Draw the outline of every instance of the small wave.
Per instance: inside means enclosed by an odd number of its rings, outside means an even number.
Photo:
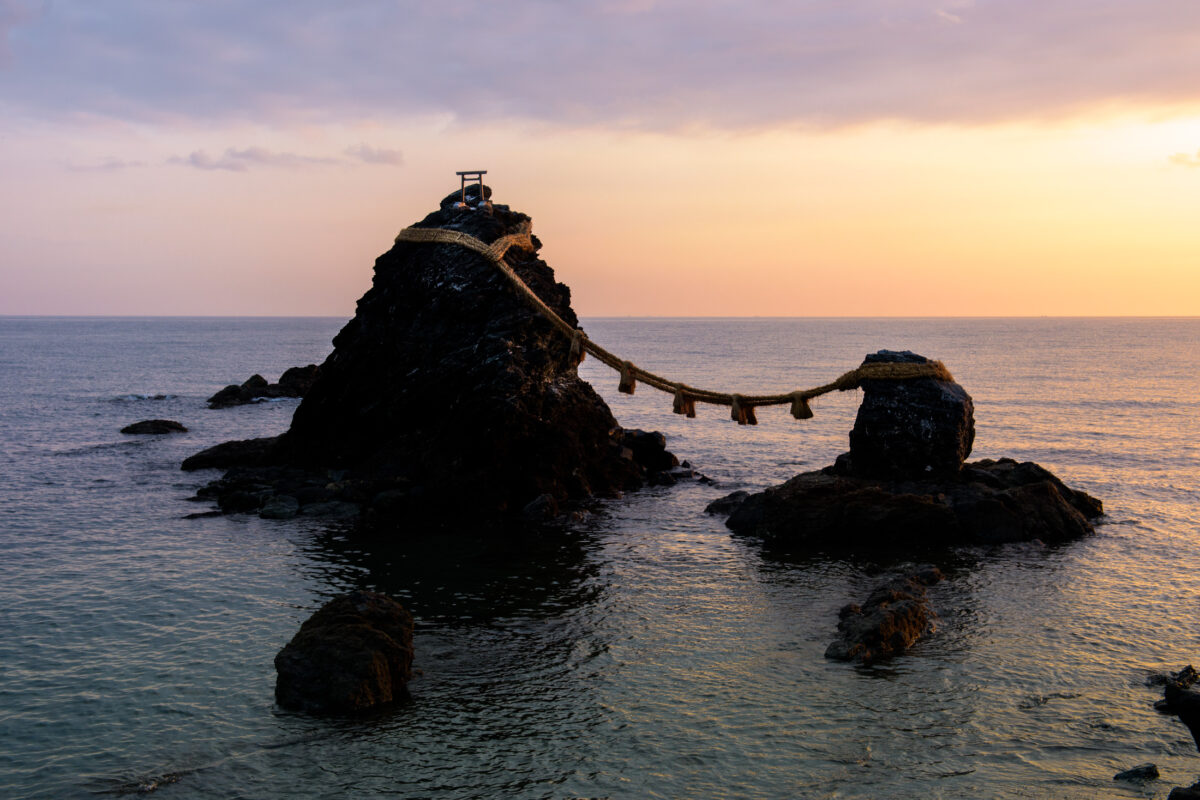
[[[135,402],[148,400],[153,401],[176,399],[179,395],[162,393],[150,394],[142,394],[133,393],[127,394],[119,395],[111,399],[111,402]]]

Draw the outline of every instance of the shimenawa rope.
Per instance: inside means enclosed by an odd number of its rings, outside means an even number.
[[[838,377],[835,381],[817,387],[780,394],[758,395],[731,394],[696,388],[659,376],[615,355],[589,339],[583,331],[566,322],[532,290],[504,259],[509,248],[534,251],[528,222],[523,230],[497,239],[490,245],[466,233],[442,228],[405,228],[397,235],[396,242],[455,244],[481,254],[498,268],[522,297],[571,340],[570,355],[581,362],[587,352],[620,374],[619,392],[633,394],[639,381],[674,396],[673,412],[694,418],[696,402],[731,407],[731,419],[741,424],[756,424],[755,407],[790,404],[792,417],[806,420],[813,416],[809,400],[834,391],[844,391],[857,388],[863,380],[901,380],[927,377],[950,382],[954,378],[940,361],[921,363],[881,363],[865,364]]]

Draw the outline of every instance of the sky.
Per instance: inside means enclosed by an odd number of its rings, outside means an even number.
[[[350,315],[398,230],[426,216],[458,183],[455,170],[486,169],[495,200],[531,215],[547,262],[570,287],[580,316],[881,316],[1200,315],[1200,4],[1192,0],[669,0],[524,0],[450,3],[289,0],[0,0],[0,315]]]

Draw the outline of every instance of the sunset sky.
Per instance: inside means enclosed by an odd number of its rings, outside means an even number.
[[[752,316],[1200,315],[1200,4],[1192,0],[899,0],[532,2],[391,2],[88,0],[0,0],[0,314],[347,315],[369,285],[372,263],[402,227],[425,216],[458,183],[454,170],[485,168],[496,200],[532,215],[544,257],[569,286],[580,315]]]

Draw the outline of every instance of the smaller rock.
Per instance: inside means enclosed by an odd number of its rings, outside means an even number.
[[[666,440],[664,435],[657,431],[645,431],[637,429],[627,429],[622,432],[620,443],[631,451],[633,460],[651,473],[658,472],[666,472],[679,465],[678,458],[666,450]]]
[[[523,507],[521,515],[526,522],[542,522],[551,520],[558,515],[559,510],[557,502],[551,494],[544,493],[536,497]]]
[[[303,397],[319,375],[320,367],[313,363],[303,367],[292,367],[285,371],[277,383],[271,384],[263,376],[255,374],[240,385],[234,384],[228,385],[207,399],[209,407],[215,409],[258,402],[263,400],[290,397]]]
[[[303,516],[336,519],[348,519],[358,516],[361,511],[361,507],[355,503],[340,501],[327,501],[302,506],[300,512]]]
[[[297,515],[299,508],[299,502],[295,497],[284,495],[277,495],[267,500],[259,512],[259,517],[267,519],[291,519]]]
[[[1156,765],[1152,763],[1143,763],[1114,775],[1114,780],[1143,782],[1158,779],[1160,775],[1159,771]]]
[[[356,591],[333,598],[303,623],[299,631],[274,659],[277,671],[276,700],[284,708],[314,713],[344,714],[358,712],[397,701],[407,696],[406,684],[412,677],[412,616],[399,602],[385,595],[367,591]]]
[[[738,490],[713,501],[706,506],[705,512],[710,514],[727,515],[732,514],[750,495],[749,491],[742,490]]]
[[[927,567],[918,570],[917,576],[896,578],[876,588],[862,605],[849,604],[840,609],[838,626],[839,638],[830,644],[825,653],[826,658],[868,664],[903,652],[932,630],[937,617],[930,606],[925,591],[926,581],[936,582],[942,578],[937,568]]]
[[[177,421],[161,419],[151,419],[137,422],[122,428],[120,432],[126,434],[151,435],[157,435],[175,433],[185,433],[189,430]]]

